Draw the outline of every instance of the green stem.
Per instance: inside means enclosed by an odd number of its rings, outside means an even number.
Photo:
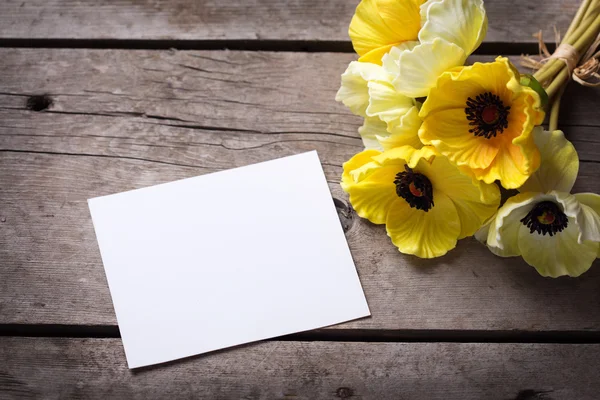
[[[563,37],[563,41],[564,40],[569,37],[578,26],[585,15],[587,10],[589,6],[593,1],[591,0],[584,0],[580,6],[578,10],[567,31]]]
[[[566,85],[560,89],[560,90],[555,99],[553,103],[550,111],[549,124],[549,131],[551,132],[558,129],[558,120],[560,108],[561,99],[565,89]]]
[[[590,44],[596,37],[600,31],[600,14],[597,14],[594,19],[590,26],[584,32],[573,44],[573,45],[581,55],[582,55]]]
[[[561,44],[573,44],[590,26],[589,22],[593,20],[593,14],[597,11],[597,9],[600,0],[584,0],[577,12],[567,32],[563,37]],[[539,69],[534,76],[541,83],[553,77],[558,73],[562,65],[561,61],[555,59],[550,60]]]
[[[554,78],[550,84],[546,89],[549,99],[552,101],[553,98],[563,86],[568,82],[569,78],[569,72],[565,65],[558,75]]]
[[[578,52],[581,57],[591,42],[597,36],[600,29],[600,14],[596,14],[595,16],[588,16],[583,24],[576,29],[567,40],[563,40],[563,43],[571,44]],[[543,67],[534,74],[534,76],[543,86],[546,81],[552,80],[565,66],[563,61],[557,59],[553,59],[548,61]],[[597,7],[598,0],[592,3],[592,7]],[[590,7],[587,11],[591,11]]]

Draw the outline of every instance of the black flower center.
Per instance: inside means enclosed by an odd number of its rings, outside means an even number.
[[[405,171],[399,172],[396,176],[394,182],[396,186],[396,192],[398,196],[406,200],[409,205],[413,208],[425,211],[429,210],[434,206],[433,199],[433,192],[431,183],[425,175],[419,173],[415,173],[408,165],[405,165]]]
[[[469,125],[473,127],[468,131],[478,137],[485,137],[487,140],[501,133],[508,127],[508,118],[510,107],[504,105],[500,97],[490,92],[486,92],[479,95],[474,99],[470,97],[467,99],[465,111]]]
[[[524,218],[519,221],[528,227],[531,233],[536,232],[543,235],[549,234],[551,236],[559,232],[562,232],[568,225],[568,219],[567,217],[557,204],[551,201],[544,201],[535,205],[529,213]]]

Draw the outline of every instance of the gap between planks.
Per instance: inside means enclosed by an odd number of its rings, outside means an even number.
[[[320,41],[288,40],[211,40],[159,39],[155,40],[137,39],[40,39],[0,38],[0,48],[38,48],[57,49],[61,48],[84,49],[112,49],[135,50],[230,50],[251,51],[294,52],[308,52],[354,53],[351,42],[327,40]],[[537,43],[513,42],[485,42],[472,54],[477,55],[507,55],[505,56],[540,53]],[[554,51],[555,45],[549,42],[547,46],[550,52]]]
[[[556,344],[600,344],[600,331],[557,331],[489,330],[401,329],[391,330],[369,329],[317,329],[315,330],[266,339],[266,341],[304,341],[327,342],[350,342],[377,343],[381,342],[398,343],[432,343],[436,342],[451,343],[533,343]],[[121,338],[117,325],[72,325],[50,324],[0,324],[0,337],[54,337],[77,338]]]

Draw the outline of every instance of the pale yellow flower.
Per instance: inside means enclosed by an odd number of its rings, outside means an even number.
[[[566,140],[561,131],[547,132],[538,127],[534,135],[536,143],[540,150],[542,159],[541,166],[520,189],[522,193],[508,199],[495,216],[476,234],[476,238],[487,245],[494,254],[505,257],[520,256],[543,276],[557,277],[563,275],[578,276],[587,271],[598,256],[600,249],[600,196],[590,193],[570,194],[578,172],[579,162],[577,154],[572,144]]]
[[[393,76],[382,66],[370,63],[356,62],[351,62],[341,78],[341,86],[336,95],[336,100],[341,102],[345,105],[354,113],[365,118],[363,126],[358,129],[366,149],[384,150],[403,145],[410,145],[414,147],[423,147],[417,133],[421,123],[419,116],[418,103],[412,98],[400,94],[392,84]]]

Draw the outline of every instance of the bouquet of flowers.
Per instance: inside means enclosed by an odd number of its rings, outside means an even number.
[[[543,276],[578,276],[587,271],[600,253],[600,196],[592,193],[570,193],[578,173],[579,161],[575,148],[557,128],[559,103],[565,86],[571,78],[588,86],[597,84],[600,52],[594,52],[599,43],[600,23],[600,0],[585,0],[555,52],[551,55],[542,43],[544,59],[526,58],[524,64],[538,70],[534,75],[523,75],[507,58],[499,56],[493,62],[464,65],[468,57],[481,43],[487,32],[487,18],[483,0],[361,0],[349,26],[349,34],[359,59],[350,63],[341,77],[341,86],[335,98],[365,120],[358,131],[366,148],[344,164],[341,184],[357,214],[376,224],[385,224],[388,236],[400,252],[426,258],[440,257],[455,247],[458,240],[473,235],[496,255],[504,257],[520,256]],[[502,192],[513,195],[501,205],[501,188],[515,190]],[[548,112],[550,116],[549,131],[541,126]]]

